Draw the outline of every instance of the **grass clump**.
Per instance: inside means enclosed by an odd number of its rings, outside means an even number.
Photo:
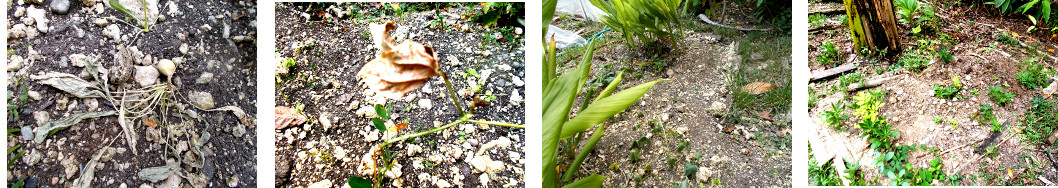
[[[979,110],[979,115],[976,119],[981,123],[985,125],[990,125],[992,126],[990,130],[994,132],[999,132],[1003,126],[998,122],[998,118],[994,115],[993,106],[989,105],[980,105]]]
[[[831,105],[832,109],[824,111],[822,113],[823,120],[825,124],[833,128],[839,128],[839,129],[843,127],[842,121],[849,118],[848,114],[844,114],[844,105],[841,103],[832,103]]]
[[[1019,134],[1022,138],[1022,140],[1030,144],[1041,144],[1045,143],[1044,140],[1054,132],[1058,123],[1058,100],[1046,99],[1042,97],[1036,97],[1031,100],[1030,109],[1025,112],[1023,116],[1024,117],[1020,123],[1020,127],[1024,132],[1024,134]]]
[[[1017,80],[1027,87],[1031,89],[1042,89],[1047,83],[1049,75],[1055,74],[1055,70],[1048,69],[1042,65],[1038,64],[1039,59],[1035,58],[1030,58],[1021,62],[1020,66],[1022,70],[1015,75]]]
[[[909,53],[899,59],[898,64],[903,66],[908,70],[914,72],[920,72],[932,64],[930,63],[931,59],[929,57],[920,55],[916,53]]]
[[[818,28],[824,26],[826,22],[826,15],[822,14],[814,14],[809,16],[809,22],[810,28]]]

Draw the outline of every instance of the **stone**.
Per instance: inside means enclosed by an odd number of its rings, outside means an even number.
[[[36,24],[36,27],[39,32],[43,33],[47,33],[48,31],[48,24],[49,20],[46,17],[46,10],[31,7],[27,9],[27,15],[33,19]]]
[[[408,144],[406,149],[407,151],[407,155],[412,156],[413,156],[419,153],[423,152],[423,148],[420,146],[413,144]]]
[[[233,188],[238,186],[239,178],[237,175],[234,175],[228,179],[227,184],[228,186]]]
[[[14,39],[26,37],[28,36],[26,30],[29,28],[24,24],[20,24],[13,25],[11,29],[8,30],[9,39],[10,38],[14,38]],[[10,71],[10,67],[9,65],[9,69]]]
[[[208,92],[192,92],[188,94],[188,98],[191,102],[191,103],[199,108],[204,109],[211,109],[215,106],[214,101],[212,95]]]
[[[96,18],[98,19],[94,19],[92,23],[100,27],[104,27],[104,28],[108,26],[109,25],[109,21],[107,19],[101,18]]]
[[[48,112],[44,111],[35,111],[34,113],[33,111],[33,116],[36,121],[37,125],[40,126],[47,122],[48,122],[52,119],[50,119],[50,115]]]
[[[432,100],[428,99],[420,99],[417,104],[418,104],[419,107],[426,109],[430,109],[433,107]]]
[[[17,55],[11,55],[7,65],[7,71],[10,72],[15,72],[19,70],[23,67],[24,60],[21,56]]]
[[[52,0],[50,4],[51,10],[52,12],[57,14],[64,15],[68,12],[71,6],[71,1],[69,0]]]
[[[515,34],[518,35],[522,35],[524,31],[523,30],[521,27],[516,27],[515,30]]]
[[[187,43],[184,43],[180,45],[179,48],[178,48],[182,55],[183,54],[187,54],[189,50],[189,47]]]
[[[329,188],[333,187],[331,181],[327,179],[318,182],[310,184],[307,188]]]
[[[204,72],[195,80],[196,84],[206,84],[210,83],[213,79],[213,74],[208,72]]]
[[[158,83],[158,78],[160,74],[157,69],[151,66],[136,66],[135,80],[136,80],[140,87],[147,87]]]
[[[34,165],[43,158],[43,154],[42,152],[35,149],[26,154],[22,159],[24,163],[30,166]]]
[[[76,67],[85,67],[87,63],[89,57],[85,55],[81,54],[72,54],[68,56],[71,63],[71,65],[75,66]]]
[[[240,138],[246,133],[246,128],[244,125],[238,124],[233,128],[232,133],[235,137]]]
[[[22,127],[19,132],[21,132],[22,138],[24,140],[32,140],[34,136],[33,129],[33,128],[27,125]]]
[[[512,82],[517,86],[520,87],[524,85],[525,84],[523,80],[520,79],[522,78],[520,78],[516,76],[512,78]]]
[[[333,127],[333,125],[331,121],[330,116],[329,114],[325,112],[320,115],[318,119],[322,126],[323,126],[324,130],[327,130]]]
[[[112,41],[119,42],[121,41],[121,32],[120,28],[116,25],[109,25],[102,31],[104,36],[108,38],[112,39]]]
[[[61,161],[61,165],[65,168],[65,179],[69,179],[73,177],[77,173],[79,169],[77,163],[76,165],[75,158],[73,157],[66,157],[65,159]]]

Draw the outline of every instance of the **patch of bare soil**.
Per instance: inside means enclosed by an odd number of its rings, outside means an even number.
[[[446,72],[454,90],[471,89],[470,83],[483,83],[480,92],[458,96],[464,105],[472,105],[471,96],[496,96],[490,102],[480,103],[473,110],[473,119],[524,124],[524,65],[524,36],[513,26],[485,29],[468,20],[459,19],[461,15],[480,11],[480,6],[453,5],[439,13],[432,10],[373,18],[365,17],[320,20],[316,10],[326,10],[341,13],[352,11],[359,16],[378,3],[330,5],[295,3],[279,3],[276,7],[277,15],[276,46],[278,58],[293,58],[297,63],[286,76],[278,76],[276,105],[295,108],[302,105],[309,122],[288,128],[276,130],[276,187],[344,186],[348,177],[361,176],[357,171],[361,161],[372,147],[381,144],[386,137],[373,127],[369,118],[374,115],[373,104],[388,104],[395,122],[406,122],[408,126],[398,134],[430,130],[456,120],[459,115],[441,78],[430,78],[425,85],[399,100],[384,101],[358,84],[357,71],[375,56],[377,49],[373,45],[368,28],[369,23],[381,21],[395,21],[398,28],[390,33],[399,41],[408,39],[436,49],[442,69]],[[395,153],[396,167],[382,180],[385,187],[524,187],[525,129],[465,123],[436,133],[392,145],[389,149]],[[472,165],[472,159],[482,157],[501,162],[503,168],[492,172],[482,172]],[[504,39],[494,38],[498,32]],[[468,29],[463,31],[460,25],[466,25]],[[439,22],[444,25],[430,25]]]
[[[251,1],[159,1],[157,7],[162,18],[148,32],[140,33],[138,28],[105,17],[122,19],[128,16],[108,7],[101,1],[70,1],[68,13],[60,14],[51,10],[57,0],[36,4],[26,1],[8,2],[8,32],[23,32],[28,34],[8,37],[8,131],[8,148],[16,150],[8,153],[9,163],[7,180],[10,185],[20,181],[27,187],[72,187],[75,179],[89,175],[90,185],[99,187],[178,186],[184,187],[229,186],[252,187],[256,185],[256,136],[253,125],[245,125],[229,111],[207,111],[190,105],[205,98],[189,93],[202,92],[210,94],[213,107],[233,106],[247,113],[252,120],[256,109],[256,75],[255,26],[256,4]],[[107,90],[114,92],[138,89],[137,81],[153,80],[170,90],[164,103],[138,118],[128,115],[131,131],[123,131],[116,115],[88,119],[63,130],[59,130],[39,143],[29,139],[31,131],[47,123],[85,112],[118,111],[119,104],[100,98],[80,98],[30,78],[48,72],[67,73],[96,84],[109,81],[95,79],[84,65],[85,56],[109,70],[112,77],[123,74],[120,69],[142,65],[150,69],[159,62],[173,60],[180,62],[171,81],[155,72],[153,76],[134,78],[125,83],[111,82]],[[138,172],[147,168],[167,165],[167,160],[171,163],[179,161],[174,173],[166,180],[154,182],[138,177]],[[129,64],[119,64],[116,57],[120,49],[134,47],[146,57]],[[47,19],[46,33],[38,31],[37,23],[44,21],[30,13],[40,10]],[[157,128],[148,128],[144,118],[156,119]],[[111,96],[128,101],[135,101],[133,94]],[[136,134],[135,140],[125,139],[129,132]],[[94,153],[107,153],[94,161]],[[25,29],[17,28],[19,24],[29,27]],[[177,110],[177,106],[184,108],[184,112]]]
[[[908,162],[918,168],[929,167],[929,161],[937,157],[942,159],[943,171],[949,175],[959,174],[965,177],[957,183],[961,185],[1045,185],[1035,175],[1051,180],[1058,179],[1053,168],[1049,164],[1051,158],[1040,149],[1050,147],[1023,144],[1014,129],[1018,127],[1024,112],[1029,109],[1031,99],[1040,95],[1040,91],[1029,89],[1014,78],[1020,70],[1018,64],[1024,60],[1035,56],[1036,49],[1008,45],[996,40],[1001,35],[1024,34],[1017,38],[1045,54],[1039,64],[1054,68],[1058,59],[1046,57],[1055,55],[1045,49],[1056,48],[1057,41],[1043,31],[1025,33],[1027,19],[991,16],[980,8],[943,6],[938,13],[941,22],[939,31],[958,40],[951,49],[955,60],[947,64],[937,60],[922,72],[916,73],[905,69],[885,70],[907,52],[880,59],[861,62],[855,73],[861,73],[866,80],[892,78],[878,87],[888,91],[880,112],[900,135],[894,139],[894,145],[924,145],[938,150],[934,151],[917,150],[909,155]],[[856,160],[864,167],[868,180],[881,176],[872,164],[877,156],[869,149],[869,143],[859,135],[863,130],[853,128],[858,118],[842,121],[849,131],[840,131],[826,126],[821,120],[823,111],[831,109],[831,104],[851,105],[854,92],[844,93],[830,89],[840,81],[835,78],[809,84],[810,89],[815,90],[819,98],[809,111],[813,126],[808,127],[812,133],[810,140],[816,140],[836,157]],[[845,57],[854,56],[847,26],[815,32],[810,38],[810,68],[815,72],[829,67],[815,62],[821,51],[817,47],[825,41],[833,41]],[[964,96],[948,100],[934,96],[933,85],[951,85],[952,77],[958,77],[964,88],[958,94]],[[980,115],[980,105],[991,105],[1004,129],[999,133],[990,132],[992,126],[980,123],[974,118]],[[1001,106],[994,103],[988,92],[992,85],[1002,86],[1015,95],[1012,102]],[[906,25],[901,24],[902,46],[912,46],[918,40],[933,40],[911,35]],[[987,157],[985,149],[990,144],[997,148],[997,157]],[[1007,178],[1007,169],[1014,169],[1014,178]],[[888,178],[882,178],[881,185],[889,185]],[[851,115],[853,110],[846,107],[844,112]]]
[[[627,67],[632,70],[624,73],[624,79],[618,90],[658,79],[671,79],[656,85],[635,104],[606,122],[606,133],[578,172],[579,177],[595,174],[607,177],[603,187],[672,187],[685,183],[689,186],[772,186],[789,187],[791,177],[789,136],[790,122],[789,109],[768,109],[772,114],[767,121],[758,114],[734,115],[731,110],[733,100],[727,84],[738,69],[762,70],[771,68],[789,71],[790,61],[789,52],[765,55],[760,52],[740,53],[740,45],[746,45],[746,33],[738,33],[733,36],[723,36],[707,32],[687,31],[679,49],[671,49],[671,45],[648,46],[649,50],[628,49],[617,32],[602,35],[593,59],[592,76],[589,80],[606,78]],[[563,19],[571,16],[557,15],[556,24],[571,30],[582,30],[588,28],[586,35],[591,36],[596,25],[580,25],[575,22],[588,22],[577,18]],[[697,172],[684,176],[688,165],[696,166]],[[564,67],[571,69],[581,57],[577,56]],[[559,148],[567,151],[568,143],[562,143]],[[777,38],[790,36],[769,34]],[[712,27],[696,22],[699,27]],[[767,39],[756,42],[777,41]],[[568,49],[565,53],[578,53]],[[636,143],[640,138],[648,141]],[[577,105],[585,99],[578,99]],[[751,21],[736,20],[747,23]]]

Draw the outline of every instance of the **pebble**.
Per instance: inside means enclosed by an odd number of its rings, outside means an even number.
[[[62,160],[61,164],[65,169],[65,179],[69,179],[76,175],[77,171],[79,170],[78,166],[75,161],[74,157],[68,157],[64,160]]]
[[[100,27],[107,27],[109,25],[109,21],[106,19],[102,18],[98,18],[93,20],[93,24],[94,24]]]
[[[52,0],[50,5],[52,12],[53,12],[57,14],[64,15],[69,11],[71,4],[70,0]]]
[[[15,12],[13,14],[14,17],[17,18],[22,17],[25,13],[26,11],[24,7],[16,7]]]
[[[333,125],[331,121],[330,116],[328,113],[323,113],[319,116],[319,120],[325,131],[333,127]]]
[[[151,66],[136,66],[135,80],[139,85],[141,87],[147,87],[158,83],[158,78],[160,74],[156,68]]]
[[[244,125],[238,124],[233,128],[232,132],[235,137],[240,138],[246,133],[246,129]]]
[[[23,65],[24,60],[21,56],[17,55],[11,55],[10,59],[8,62],[7,67],[7,71],[10,72],[15,72],[21,69]]]
[[[423,148],[420,146],[413,144],[408,144],[407,149],[407,153],[409,156],[413,156],[419,153],[423,152]]]
[[[43,158],[43,154],[42,152],[35,149],[22,158],[24,163],[30,166],[32,166]]]
[[[227,182],[227,184],[228,186],[233,188],[238,186],[239,178],[236,174],[235,176],[230,177]]]
[[[181,53],[182,54],[187,54],[189,50],[189,47],[187,43],[184,43],[180,45],[179,50]]]
[[[71,65],[75,66],[76,67],[85,67],[87,63],[88,57],[88,56],[81,54],[72,54],[68,56],[71,63]]]
[[[114,41],[116,41],[120,42],[121,40],[121,33],[120,28],[116,25],[109,25],[104,29],[102,34],[106,37],[110,38]]]
[[[515,34],[518,35],[522,35],[524,31],[523,30],[521,27],[516,27],[515,30]]]
[[[23,130],[19,132],[21,132],[23,140],[32,140],[34,136],[33,129],[33,128],[27,125],[28,126],[24,126],[19,130]]]
[[[214,101],[212,95],[208,92],[192,92],[188,94],[188,98],[191,100],[192,104],[200,108],[205,109],[211,109],[215,106]]]
[[[311,184],[306,188],[329,188],[333,187],[331,181],[327,179],[325,179],[325,180]]]
[[[47,122],[48,122],[52,119],[50,119],[50,115],[48,112],[44,111],[35,111],[34,113],[33,111],[33,116],[36,121],[37,125],[40,126]]]
[[[512,82],[517,86],[520,87],[524,85],[525,84],[523,80],[520,79],[522,78],[515,76],[512,78]]]
[[[27,9],[27,15],[33,19],[33,22],[37,23],[36,24],[37,30],[42,33],[47,33],[48,31],[48,20],[46,17],[46,10],[31,7]]]
[[[442,179],[435,181],[434,183],[437,187],[442,188],[448,188],[453,186],[447,181]]]
[[[203,72],[196,80],[196,84],[207,84],[211,82],[213,78],[214,75],[213,74],[208,72]]]
[[[27,32],[28,26],[27,28],[25,24],[17,24],[13,26],[12,27],[12,28],[8,30],[9,37],[17,39],[17,38],[28,37]]]
[[[431,109],[433,106],[432,100],[428,99],[420,99],[417,104],[418,104],[419,107],[426,109]]]

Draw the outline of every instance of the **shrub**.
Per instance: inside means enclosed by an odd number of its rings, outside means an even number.
[[[819,56],[817,56],[817,63],[825,65],[836,63],[842,61],[843,59],[839,53],[834,43],[829,41],[825,41],[824,43],[820,45],[819,49],[821,52]]]
[[[990,89],[989,93],[991,97],[995,103],[1001,106],[1011,101],[1011,98],[1015,96],[1015,95],[1011,93],[1006,91],[1003,87],[994,85],[989,87],[991,88]]]
[[[951,99],[958,95],[956,94],[964,88],[961,85],[957,76],[954,76],[952,80],[952,85],[948,86],[934,85],[933,88],[935,92],[935,96],[939,98],[947,99]]]
[[[1048,75],[1053,74],[1055,71],[1047,68],[1037,63],[1038,59],[1036,58],[1031,58],[1023,61],[1020,65],[1021,71],[1015,75],[1017,80],[1023,84],[1027,87],[1031,89],[1040,89],[1044,87],[1048,80]]]
[[[682,0],[615,0],[607,2],[602,0],[591,0],[591,3],[608,14],[600,20],[606,25],[611,28],[620,32],[624,36],[626,46],[633,47],[637,46],[634,39],[639,39],[640,42],[647,43],[655,41],[655,39],[661,39],[675,45],[680,32],[680,25],[677,13],[677,9]]]

